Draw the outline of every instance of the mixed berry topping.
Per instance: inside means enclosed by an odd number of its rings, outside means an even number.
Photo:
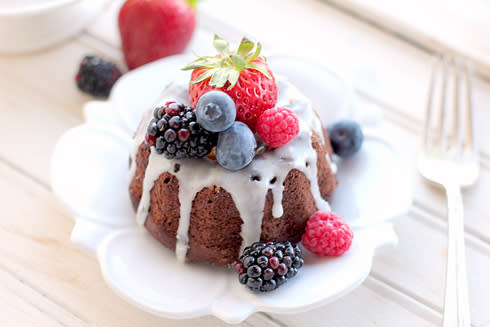
[[[311,252],[318,255],[325,256],[339,256],[345,253],[351,246],[353,237],[353,233],[351,229],[340,216],[332,212],[326,212],[318,211],[311,216],[307,222],[306,230],[302,237],[302,245]]]
[[[154,146],[157,153],[162,154],[169,159],[179,159],[187,157],[201,158],[209,154],[216,144],[217,138],[217,134],[204,129],[197,123],[195,111],[190,107],[170,101],[163,106],[155,108],[152,119],[147,128],[146,142],[148,146]]]
[[[239,261],[236,262],[234,266],[235,271],[239,276],[239,281],[253,291],[267,292],[272,291],[279,287],[295,276],[304,263],[300,249],[297,245],[293,246],[290,242],[257,242],[244,249]]]
[[[208,159],[214,160],[225,169],[238,170],[250,164],[254,157],[263,153],[266,148],[271,150],[283,146],[296,137],[299,132],[299,121],[295,113],[290,109],[277,107],[277,85],[270,69],[264,58],[259,56],[261,49],[260,43],[256,44],[243,37],[237,50],[232,51],[228,42],[215,35],[214,45],[219,55],[200,57],[182,69],[192,71],[189,92],[191,107],[171,102],[155,110],[153,118],[149,125],[145,139],[148,146],[154,146],[157,153],[163,154],[169,159],[189,157],[203,157],[209,154]]]
[[[299,121],[295,113],[291,109],[278,107],[266,111],[259,117],[256,128],[259,136],[264,142],[266,144],[271,147],[276,148],[282,147],[296,137],[299,132]]]
[[[331,143],[334,153],[341,157],[347,157],[351,156],[359,151],[362,145],[363,141],[363,134],[360,126],[357,122],[349,120],[342,120],[337,122],[332,125],[327,129]]]
[[[97,97],[108,97],[113,86],[117,80],[121,77],[122,73],[114,63],[94,55],[86,55],[80,64],[78,72],[75,79],[78,87],[81,91]]]
[[[255,150],[257,146],[255,136],[245,123],[239,122],[234,122],[231,127],[219,134],[216,150],[216,158],[219,164],[223,167],[230,170],[238,170],[243,168],[251,162],[255,155]]]

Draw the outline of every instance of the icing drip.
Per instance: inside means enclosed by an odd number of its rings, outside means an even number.
[[[282,201],[284,186],[280,186],[272,188],[273,200],[272,214],[274,218],[280,218],[283,214],[283,210]]]
[[[205,187],[220,186],[229,192],[239,212],[243,222],[240,233],[242,240],[241,251],[246,246],[260,239],[265,200],[268,190],[271,190],[273,197],[272,215],[277,219],[283,215],[282,199],[285,179],[292,168],[303,172],[310,182],[311,193],[319,210],[330,210],[329,205],[321,196],[317,178],[317,154],[312,145],[312,134],[314,133],[324,142],[321,122],[313,110],[311,102],[283,77],[275,76],[279,91],[277,106],[288,107],[296,113],[300,122],[300,131],[296,138],[285,146],[270,152],[266,152],[256,157],[249,166],[236,172],[232,172],[223,168],[213,161],[206,159],[167,160],[161,155],[156,154],[152,148],[143,183],[143,192],[137,212],[137,222],[142,225],[145,223],[150,205],[150,193],[155,182],[163,172],[168,172],[176,175],[180,182],[179,187],[180,217],[177,233],[176,255],[179,261],[185,261],[189,240],[189,226],[193,200],[197,193]],[[175,100],[182,103],[187,103],[187,81],[172,84],[166,88],[158,104],[162,104],[169,100]],[[143,142],[147,125],[151,117],[151,113],[146,115],[135,137],[135,145],[131,154],[132,164],[129,174],[131,180],[135,170],[135,160],[139,145]],[[173,170],[175,163],[181,165],[177,173]]]
[[[150,206],[151,198],[150,194],[153,187],[154,183],[159,177],[163,172],[171,171],[174,163],[166,159],[161,155],[157,154],[152,147],[149,159],[148,164],[146,168],[144,180],[143,181],[142,196],[139,203],[136,215],[136,220],[139,225],[144,225],[147,217]]]
[[[326,159],[330,166],[333,173],[336,174],[337,172],[337,166],[332,157],[333,156],[327,153],[326,155]]]
[[[143,118],[135,134],[135,135],[130,155],[131,160],[130,165],[128,176],[128,184],[132,181],[136,171],[136,156],[140,145],[144,140],[145,135],[146,131],[146,126],[147,122],[151,120],[152,111],[147,111],[143,116]]]

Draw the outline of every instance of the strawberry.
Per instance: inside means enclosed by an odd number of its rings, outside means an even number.
[[[261,49],[261,43],[255,44],[246,38],[243,38],[237,50],[232,52],[229,48],[229,43],[215,35],[214,46],[220,55],[200,57],[182,69],[185,70],[192,70],[189,92],[192,107],[196,107],[199,98],[205,93],[214,89],[220,89],[227,94],[234,100],[237,110],[237,120],[246,123],[254,133],[258,118],[266,110],[274,107],[276,103],[278,90],[273,74],[264,58],[259,56]]]
[[[129,69],[133,69],[152,61],[168,56],[183,52],[191,39],[196,25],[196,14],[190,3],[196,2],[189,0],[127,0],[121,8],[119,13],[118,22],[124,56]]]

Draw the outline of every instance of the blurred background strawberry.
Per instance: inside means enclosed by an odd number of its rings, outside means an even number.
[[[194,32],[196,23],[195,0],[127,0],[120,10],[118,20],[119,28],[122,44],[122,48],[126,63],[129,69],[133,69],[150,62],[161,58],[183,52],[190,41]]]

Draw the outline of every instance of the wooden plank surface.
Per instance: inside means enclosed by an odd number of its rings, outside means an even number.
[[[85,327],[90,325],[57,304],[52,302],[46,297],[36,291],[6,271],[0,270],[0,314],[3,326],[60,326]]]
[[[481,73],[490,76],[490,48],[487,42],[481,42],[490,36],[490,2],[483,0],[449,1],[441,0],[419,1],[387,0],[324,0],[357,17],[361,17],[371,23],[381,27],[435,52],[444,53],[452,53],[459,56],[471,59]]]
[[[200,37],[216,32],[237,41],[243,32],[260,38],[267,48],[325,62],[328,66],[350,77],[359,93],[358,107],[378,106],[385,117],[384,129],[406,152],[415,181],[415,208],[395,226],[400,236],[400,246],[386,251],[375,259],[372,276],[359,288],[340,300],[307,313],[295,315],[252,315],[243,326],[323,326],[326,320],[333,326],[428,326],[440,323],[445,261],[445,198],[441,192],[427,185],[417,174],[415,164],[417,138],[423,114],[428,78],[431,68],[431,55],[407,43],[314,0],[296,0],[288,2],[250,0],[236,11],[237,2],[206,0],[201,3]],[[76,90],[73,79],[79,59],[86,53],[95,52],[121,62],[116,23],[116,16],[120,0],[116,0],[81,37],[53,49],[27,56],[0,56],[0,137],[9,142],[0,142],[0,191],[5,208],[0,224],[0,314],[26,326],[37,320],[40,325],[161,326],[226,326],[214,317],[177,321],[154,317],[124,302],[105,285],[95,260],[74,248],[68,240],[73,223],[49,191],[49,162],[52,149],[62,132],[82,121],[81,109],[84,102],[91,99]],[[486,203],[490,189],[490,142],[484,142],[482,162],[483,166],[480,182],[465,194],[468,262],[473,325],[484,326],[490,319],[488,309],[490,286],[483,273],[490,269],[490,212]],[[490,103],[490,84],[478,79],[475,90],[477,106],[485,109]],[[490,120],[490,110],[479,110],[483,121]],[[479,133],[481,139],[490,139],[488,128]],[[25,131],[40,131],[33,136]],[[260,4],[264,10],[253,10]]]
[[[391,287],[371,277],[364,282],[362,286],[331,304],[303,313],[292,315],[271,315],[275,318],[282,322],[282,324],[293,327],[313,326],[311,327],[338,326],[395,326],[400,327],[405,326],[409,327],[412,326],[433,326],[440,323],[440,314],[428,308],[400,292],[395,291]]]

